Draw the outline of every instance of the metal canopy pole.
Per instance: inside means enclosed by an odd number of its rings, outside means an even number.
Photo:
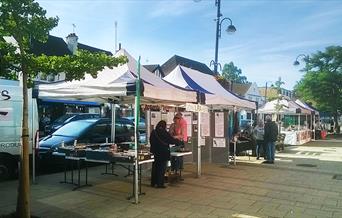
[[[139,202],[139,185],[138,187],[139,180],[139,178],[140,180],[138,171],[139,169],[138,152],[138,148],[139,138],[138,128],[140,116],[140,90],[141,92],[140,85],[140,79],[141,81],[140,74],[140,61],[141,57],[140,55],[137,64],[137,76],[136,87],[135,106],[135,126],[134,124],[135,130],[135,147],[134,145],[135,151],[135,156],[134,179],[134,188],[135,204],[138,204]]]
[[[111,143],[115,143],[115,136],[116,130],[115,131],[116,124],[115,126],[116,120],[116,104],[115,104],[112,102],[110,102],[111,112],[112,122],[111,126],[112,124],[111,129]]]
[[[197,176],[200,177],[201,175],[201,142],[200,144],[201,138],[201,112],[198,112],[198,122],[197,120],[198,126],[197,132],[198,134],[198,141],[197,146],[198,150],[197,154],[198,152],[197,171]]]
[[[35,155],[36,151],[36,143],[38,143],[37,132],[32,131],[35,129],[34,126],[34,121],[39,118],[34,116],[35,115],[34,110],[34,103],[32,98],[31,110],[32,118],[31,125],[32,139],[31,143],[32,142],[31,146],[32,144],[32,183],[35,184],[36,182],[36,172],[35,167],[36,169],[36,163],[35,159],[36,159]],[[39,131],[38,134],[39,136]]]
[[[135,159],[134,176],[134,189],[135,203],[138,204],[139,202],[139,195],[138,190],[139,192],[138,182],[139,178],[138,177],[138,169],[139,165],[138,160],[138,137],[139,139],[138,131],[138,127],[137,129],[138,124],[137,119],[139,116],[139,106],[138,101],[139,101],[137,96],[135,96],[135,109],[134,107],[135,115],[134,135],[135,141],[135,147],[134,145],[135,152],[135,156],[134,161]]]
[[[151,133],[152,129],[151,131],[151,111],[149,108],[146,112],[146,116],[145,118],[146,126],[145,124],[147,134],[146,137],[146,144],[150,144],[149,137]]]

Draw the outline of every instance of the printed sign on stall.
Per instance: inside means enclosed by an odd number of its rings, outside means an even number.
[[[151,125],[156,126],[159,121],[161,120],[161,112],[158,112],[155,111],[151,112]]]
[[[182,112],[183,118],[184,119],[186,120],[187,124],[187,133],[188,137],[192,137],[192,113],[190,112]]]
[[[167,112],[167,114],[166,121],[168,125],[173,123],[173,119],[175,114],[174,112]]]
[[[202,113],[201,116],[201,136],[210,136],[210,118],[209,113]]]
[[[213,138],[213,147],[226,147],[226,139],[224,138]]]
[[[224,113],[222,112],[215,112],[215,137],[224,137]]]

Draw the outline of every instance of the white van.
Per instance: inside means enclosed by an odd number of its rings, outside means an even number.
[[[23,100],[22,87],[19,85],[19,81],[8,80],[0,79],[0,180],[7,179],[16,175],[18,168],[18,161],[20,156],[21,150],[22,120],[22,114]],[[38,130],[38,113],[36,99],[32,99],[32,90],[29,88],[28,95],[28,119],[29,131],[30,153],[32,155],[32,149],[34,145],[36,134]]]

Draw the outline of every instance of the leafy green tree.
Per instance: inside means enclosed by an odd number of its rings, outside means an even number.
[[[320,51],[305,59],[306,65],[302,71],[306,73],[301,80],[296,84],[295,89],[296,95],[305,101],[310,103],[319,110],[329,112],[333,114],[335,123],[337,126],[337,130],[339,130],[338,123],[338,117],[341,113],[342,103],[342,46],[331,46],[326,48],[324,52]]]
[[[248,83],[247,79],[248,78],[242,75],[242,70],[236,66],[235,66],[233,62],[228,63],[230,64],[225,64],[222,71],[222,77],[229,81],[237,83],[241,83],[244,84]]]
[[[284,106],[284,105],[279,102],[282,100],[281,89],[283,88],[281,87],[284,83],[285,84],[281,79],[281,78],[280,76],[276,82],[275,81],[274,87],[277,91],[277,95],[276,100],[277,98],[277,104],[276,102],[275,108],[277,112],[278,114],[279,112]]]
[[[87,72],[96,77],[97,72],[106,66],[111,67],[116,66],[127,61],[127,57],[114,58],[101,53],[97,54],[92,54],[88,52],[79,52],[77,55],[60,57],[43,55],[37,56],[31,53],[30,47],[32,40],[43,42],[47,40],[49,31],[58,25],[58,17],[54,18],[46,18],[46,11],[42,8],[33,0],[0,0],[0,38],[1,66],[0,77],[13,78],[20,74],[22,75],[23,87],[23,111],[22,134],[22,151],[20,165],[17,208],[17,217],[30,217],[30,197],[29,174],[29,141],[28,137],[29,133],[28,126],[28,87],[31,81],[36,77],[38,73],[49,74],[56,74],[60,72],[66,73],[67,80],[78,79],[82,79]],[[6,36],[10,36],[14,38],[17,44],[16,47],[6,42],[2,39]]]

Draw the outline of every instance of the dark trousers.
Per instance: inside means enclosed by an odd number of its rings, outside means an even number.
[[[267,145],[263,140],[262,147],[263,151],[263,155],[264,159],[267,159]]]
[[[164,184],[164,176],[166,169],[166,165],[167,161],[165,161],[155,160],[152,165],[151,180],[151,186],[155,186],[155,185],[159,186],[163,186]]]
[[[171,170],[177,172],[183,169],[183,157],[171,157]]]

